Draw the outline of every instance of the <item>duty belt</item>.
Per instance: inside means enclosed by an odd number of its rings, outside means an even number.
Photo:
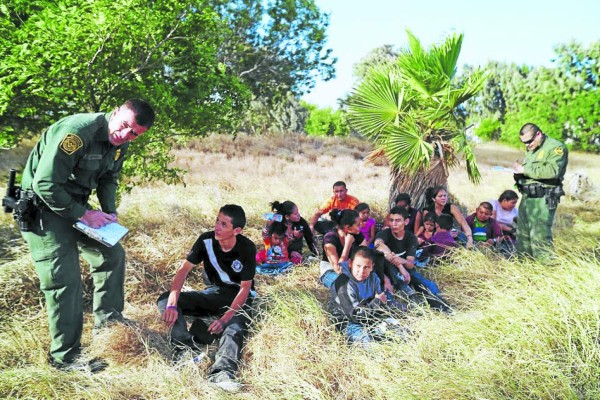
[[[545,187],[539,184],[533,183],[535,184],[529,184],[521,185],[520,190],[522,194],[526,195],[531,198],[541,198],[547,196],[554,196],[559,197],[565,194],[561,186],[549,187]]]

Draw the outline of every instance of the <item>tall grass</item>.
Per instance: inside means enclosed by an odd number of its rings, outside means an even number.
[[[227,395],[208,385],[205,378],[210,359],[173,369],[166,328],[158,318],[155,300],[169,286],[175,270],[200,232],[211,229],[218,207],[229,202],[243,205],[249,220],[244,233],[259,244],[262,213],[266,212],[270,201],[292,199],[298,204],[302,215],[309,218],[321,201],[330,194],[333,181],[346,180],[350,193],[369,203],[379,216],[387,209],[388,177],[386,166],[364,165],[358,157],[370,148],[362,141],[279,136],[256,138],[241,136],[236,139],[213,137],[176,150],[177,164],[190,170],[184,186],[169,187],[161,184],[137,188],[122,199],[120,219],[133,232],[123,241],[128,254],[125,311],[132,323],[106,330],[92,338],[90,312],[86,313],[83,342],[91,355],[102,355],[111,365],[106,371],[92,376],[54,371],[47,365],[48,333],[43,299],[29,255],[7,216],[0,217],[0,260],[0,327],[0,398],[168,399],[172,398],[413,399],[554,399],[573,398],[594,399],[600,397],[600,264],[598,204],[566,200],[559,207],[555,229],[556,255],[548,266],[528,260],[506,259],[490,254],[460,250],[446,263],[426,273],[438,283],[456,311],[451,317],[424,310],[407,313],[401,321],[411,332],[407,340],[378,343],[366,350],[347,345],[342,335],[334,330],[325,309],[328,293],[318,282],[318,266],[316,262],[297,267],[289,274],[278,278],[257,276],[258,301],[239,376],[246,386],[241,394]],[[512,186],[512,177],[486,168],[520,156],[518,151],[486,144],[476,149],[484,176],[483,184],[473,188],[462,171],[456,171],[450,178],[450,189],[469,210]],[[572,154],[569,171],[583,170],[598,178],[598,156]],[[82,267],[87,311],[90,307],[91,281],[86,266]],[[200,273],[193,272],[186,283],[188,287],[202,287]]]

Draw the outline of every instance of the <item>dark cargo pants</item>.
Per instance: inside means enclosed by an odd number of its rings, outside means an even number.
[[[50,355],[58,364],[72,362],[79,354],[83,322],[82,281],[79,260],[79,253],[90,265],[94,285],[93,302],[93,310],[95,326],[100,326],[110,320],[119,318],[123,310],[124,300],[125,252],[120,243],[112,247],[108,247],[84,235],[72,227],[72,223],[47,209],[43,209],[33,223],[31,232],[21,232],[29,246],[40,283],[40,287],[45,296],[51,340]]]
[[[550,255],[550,250],[553,244],[552,232],[551,231],[555,215],[556,209],[549,209],[545,197],[533,198],[524,194],[519,207],[519,216],[517,221],[516,242],[516,248],[517,254],[525,254],[530,256],[541,262],[548,262]]]
[[[181,292],[179,298],[177,306],[178,312],[178,317],[171,331],[171,341],[185,343],[190,341],[192,334],[188,331],[185,316],[200,317],[214,316],[219,317],[228,310],[239,291],[237,287],[228,287],[210,286],[201,291],[193,291]],[[243,346],[244,337],[248,329],[252,299],[250,295],[241,313],[240,311],[231,319],[222,332],[214,362],[209,372],[211,374],[221,371],[235,373],[238,368]],[[160,296],[157,303],[161,315],[165,310],[170,292],[168,291]]]

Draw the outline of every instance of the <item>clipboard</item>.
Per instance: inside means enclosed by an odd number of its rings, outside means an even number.
[[[127,228],[115,222],[106,225],[100,228],[93,228],[79,221],[72,226],[76,229],[80,231],[89,237],[99,242],[108,247],[112,247],[122,239],[129,231]]]

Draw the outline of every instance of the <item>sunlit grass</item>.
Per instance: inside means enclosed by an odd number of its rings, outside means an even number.
[[[239,375],[246,388],[239,395],[226,395],[205,382],[210,359],[175,370],[170,362],[171,351],[167,343],[167,330],[158,317],[155,300],[169,286],[175,270],[199,234],[211,228],[219,206],[236,202],[244,207],[249,221],[244,234],[260,244],[261,214],[267,211],[269,201],[291,199],[297,203],[303,216],[309,218],[321,201],[330,195],[333,181],[346,180],[350,193],[369,203],[378,216],[385,214],[389,181],[386,166],[364,165],[355,153],[366,154],[369,145],[353,139],[348,146],[338,139],[316,140],[293,136],[286,145],[285,137],[250,138],[242,136],[234,141],[224,136],[208,139],[176,151],[178,165],[190,170],[183,186],[170,187],[160,184],[136,188],[122,199],[119,219],[132,230],[123,243],[127,250],[126,313],[132,324],[105,330],[92,339],[89,274],[84,266],[84,287],[87,303],[83,341],[90,354],[103,356],[111,365],[107,370],[93,376],[53,371],[47,364],[48,334],[43,299],[30,257],[7,216],[0,218],[0,282],[0,398],[169,399],[173,398],[322,399],[527,399],[600,398],[600,264],[598,204],[565,199],[559,208],[555,230],[556,256],[549,265],[458,249],[449,262],[427,272],[439,285],[456,311],[451,317],[426,310],[407,314],[401,321],[412,332],[407,341],[378,343],[368,350],[347,346],[343,336],[334,330],[325,309],[328,292],[318,282],[318,261],[298,267],[283,277],[257,277],[258,302]],[[472,187],[463,171],[455,171],[450,179],[450,189],[469,210],[512,186],[512,176],[484,167],[501,164],[520,152],[485,144],[477,149],[484,176],[483,185]],[[568,174],[576,167],[598,177],[598,156],[572,155]],[[193,272],[186,283],[188,287],[202,287],[200,273]]]

